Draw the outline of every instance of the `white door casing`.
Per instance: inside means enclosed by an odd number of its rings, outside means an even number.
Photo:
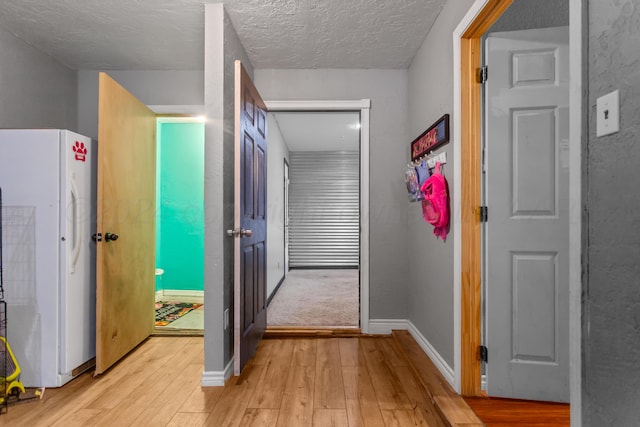
[[[569,401],[569,116],[569,27],[489,34],[485,47],[489,69],[485,95],[486,123],[486,180],[485,195],[488,208],[488,220],[485,231],[486,241],[486,344],[488,348],[487,389],[489,395],[494,396],[552,401]]]
[[[286,111],[360,111],[360,134],[360,213],[361,217],[360,226],[360,326],[362,333],[369,333],[369,199],[369,122],[371,102],[368,98],[356,101],[326,100],[292,101],[264,100],[269,112]]]

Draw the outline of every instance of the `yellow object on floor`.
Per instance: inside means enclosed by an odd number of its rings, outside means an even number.
[[[4,364],[0,368],[0,379],[3,380],[5,387],[4,393],[0,397],[0,404],[4,403],[5,399],[12,395],[20,396],[18,395],[25,393],[24,385],[19,380],[19,378],[21,371],[20,367],[5,337],[0,337],[0,354],[4,353],[5,357]],[[3,367],[6,371],[2,371]]]

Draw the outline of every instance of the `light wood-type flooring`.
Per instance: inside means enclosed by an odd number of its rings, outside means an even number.
[[[479,426],[483,424],[461,397],[456,395],[409,334],[405,331],[395,331],[392,337],[275,338],[262,340],[257,354],[249,363],[240,377],[232,377],[224,387],[200,387],[204,361],[202,337],[184,337],[162,336],[150,338],[105,374],[95,379],[88,371],[61,388],[45,390],[43,399],[11,406],[6,414],[0,416],[0,425],[15,426],[251,426],[431,426],[440,427],[448,425]],[[482,418],[490,425],[496,421]]]
[[[359,337],[341,332],[332,338],[326,332],[315,334],[318,338],[300,338],[302,330],[298,335],[275,333],[284,337],[263,340],[256,355],[249,363],[242,376],[230,378],[225,387],[200,387],[203,364],[203,337],[152,337],[103,375],[94,379],[89,371],[60,388],[46,390],[43,399],[10,406],[8,413],[0,415],[0,426],[165,426],[414,426],[482,426],[484,421],[487,426],[569,426],[569,406],[564,405],[482,398],[467,398],[468,404],[452,390],[407,331],[395,331],[392,337]]]
[[[11,406],[7,414],[0,416],[0,424],[14,426],[74,426],[79,425],[134,426],[199,426],[377,426],[444,426],[401,352],[390,337],[368,338],[268,339],[261,342],[257,355],[251,360],[240,377],[232,377],[225,387],[200,387],[203,368],[203,339],[199,337],[152,337],[100,378],[94,378],[87,372],[60,389],[47,389],[42,400]]]

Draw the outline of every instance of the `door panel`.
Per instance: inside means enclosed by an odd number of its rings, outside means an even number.
[[[488,357],[487,374],[488,394],[492,396],[555,401],[569,401],[568,294],[569,217],[568,112],[568,28],[548,29],[489,34],[486,42],[487,64],[489,68],[489,78],[486,85],[486,200],[489,216],[486,226],[486,316]]]
[[[254,297],[255,279],[255,273],[254,268],[255,264],[254,251],[252,246],[247,246],[242,249],[242,257],[241,261],[243,266],[241,279],[244,284],[240,290],[240,298],[244,306],[242,316],[242,327],[243,337],[248,332],[250,332],[255,320],[255,310],[254,305],[255,301]]]
[[[257,157],[256,161],[257,173],[258,174],[257,181],[256,195],[255,196],[256,200],[255,219],[263,221],[266,220],[266,154],[265,147],[258,145],[256,145],[255,149]],[[261,138],[265,138],[264,134]]]
[[[558,147],[555,132],[555,108],[514,110],[512,114],[513,138],[513,175],[512,216],[551,216],[556,215],[556,192],[555,155]]]
[[[512,357],[522,362],[557,362],[556,341],[557,341],[556,314],[555,309],[558,295],[557,270],[558,256],[557,252],[545,254],[541,253],[512,252],[512,260],[514,303],[513,342]]]
[[[103,241],[97,243],[96,286],[96,374],[102,373],[150,335],[154,325],[155,215],[155,114],[107,75],[99,73],[99,119],[97,232],[102,233]],[[106,241],[106,233],[118,234],[117,240]]]
[[[238,376],[249,359],[253,356],[266,328],[266,207],[266,158],[267,154],[266,131],[266,108],[260,96],[240,62],[236,60],[236,103],[235,130],[236,146],[235,215],[234,230],[250,230],[250,233],[236,233],[235,238],[234,299],[235,331],[234,329],[234,373]]]
[[[243,182],[242,207],[243,217],[246,218],[253,216],[254,183],[253,176],[254,172],[253,167],[254,146],[255,142],[251,136],[245,133],[243,134],[244,144],[242,149],[243,169],[242,176]]]

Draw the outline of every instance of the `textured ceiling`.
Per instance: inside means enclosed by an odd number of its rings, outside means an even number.
[[[273,114],[289,151],[359,151],[360,133],[360,116],[358,112],[278,112]]]
[[[407,68],[446,0],[222,0],[254,68]],[[204,0],[0,0],[0,28],[5,29],[73,69],[175,70],[195,70],[203,68],[204,6]]]

